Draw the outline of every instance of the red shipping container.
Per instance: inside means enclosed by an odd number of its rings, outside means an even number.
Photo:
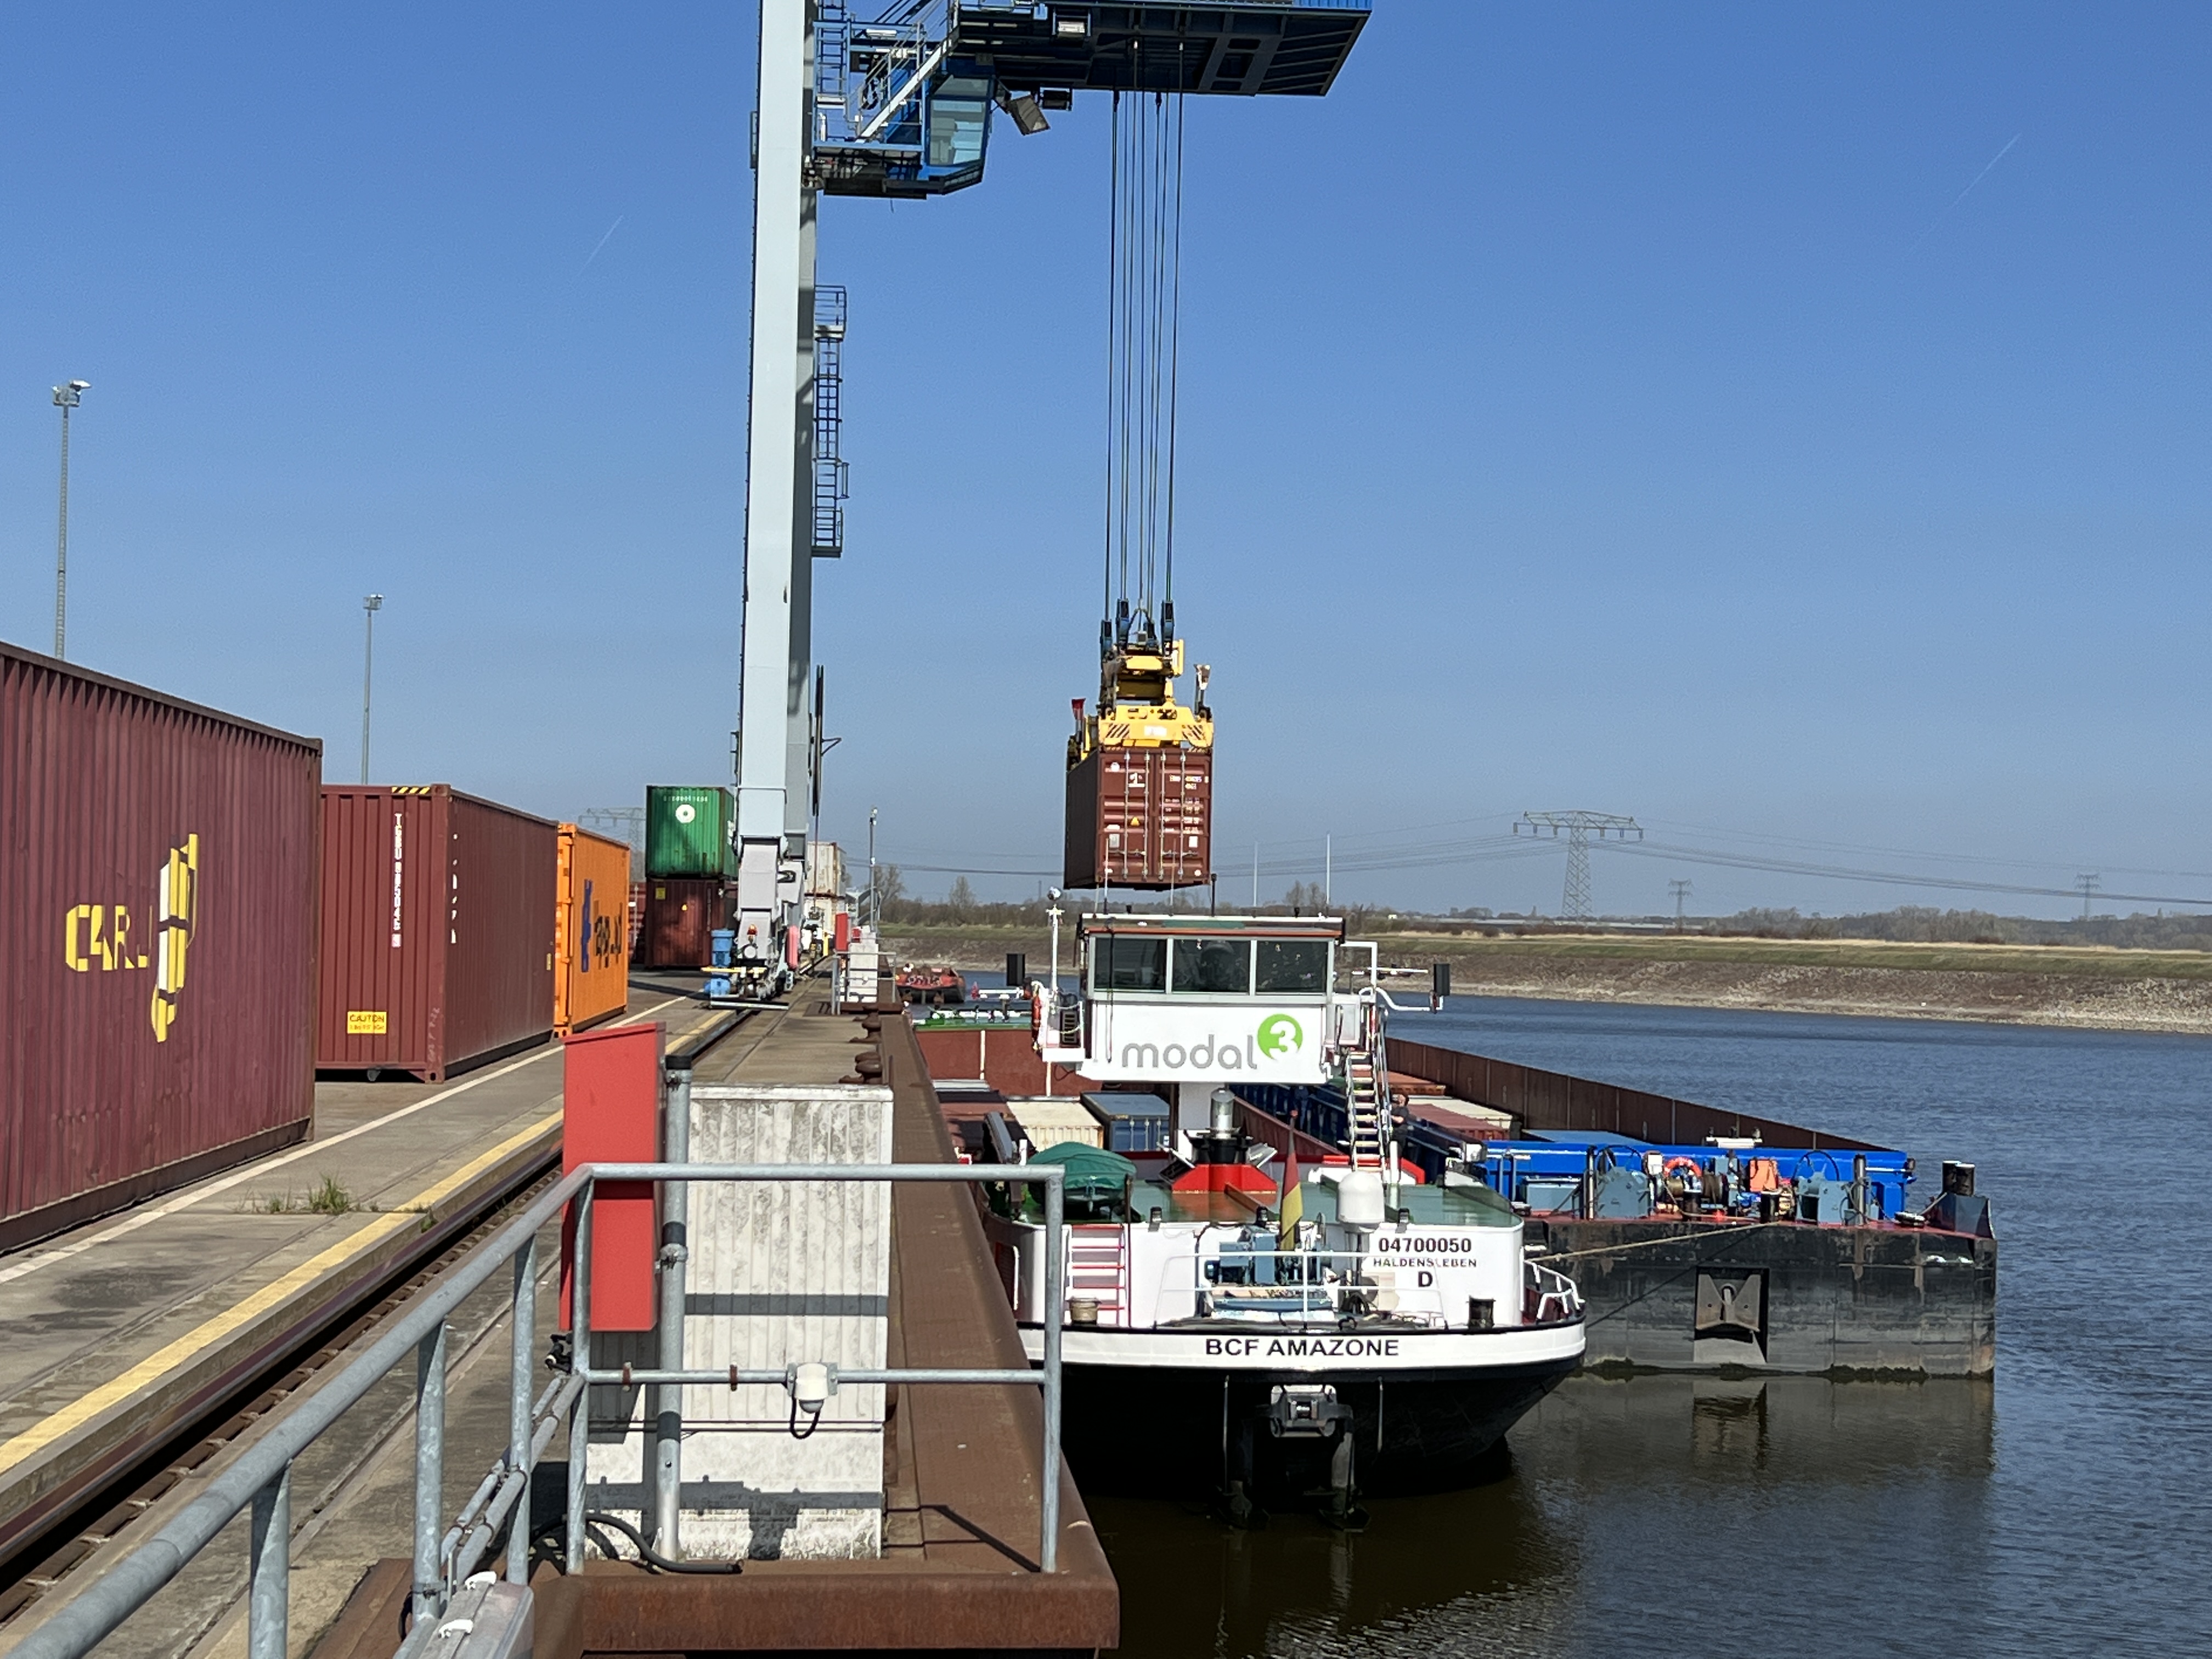
[[[0,1249],[14,1247],[305,1138],[312,1127],[319,744],[6,645],[0,648]]]
[[[1212,750],[1176,748],[1101,747],[1069,770],[1067,776],[1063,883],[1070,888],[1121,887],[1162,890],[1206,884],[1211,878]]]
[[[664,1026],[657,1022],[576,1034],[563,1039],[563,1174],[589,1163],[658,1162]],[[654,1326],[654,1261],[659,1242],[655,1190],[651,1182],[608,1182],[597,1186],[592,1207],[588,1320],[592,1331],[644,1331]],[[572,1299],[576,1206],[572,1203],[563,1221],[561,1324],[573,1329]]]
[[[322,970],[319,976],[316,1065],[324,1070],[406,1073],[431,1082],[547,1037],[553,1030],[557,830],[555,823],[435,785],[416,787],[327,786],[323,789]]]
[[[699,969],[709,963],[712,931],[730,927],[725,882],[720,878],[650,878],[646,884],[644,921],[635,959],[638,966],[658,969]]]

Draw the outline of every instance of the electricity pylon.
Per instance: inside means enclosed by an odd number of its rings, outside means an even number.
[[[1588,919],[1593,915],[1588,839],[1594,831],[1601,841],[1609,834],[1641,840],[1644,830],[1630,817],[1584,811],[1527,812],[1512,827],[1517,835],[1525,826],[1533,835],[1547,830],[1555,837],[1564,830],[1567,834],[1568,849],[1562,915],[1570,919]]]
[[[1671,878],[1668,884],[1676,905],[1677,913],[1675,933],[1680,933],[1685,930],[1685,907],[1686,898],[1692,890],[1692,882],[1686,878]]]

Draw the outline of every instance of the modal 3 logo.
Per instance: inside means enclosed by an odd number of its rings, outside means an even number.
[[[1119,1065],[1127,1069],[1175,1073],[1192,1070],[1211,1072],[1259,1071],[1263,1059],[1279,1060],[1296,1053],[1303,1047],[1303,1028],[1294,1017],[1276,1012],[1261,1019],[1254,1032],[1241,1040],[1210,1034],[1189,1044],[1174,1042],[1161,1043],[1140,1041],[1126,1042],[1120,1047]]]
[[[80,903],[64,913],[64,963],[72,972],[155,970],[156,977],[149,1004],[149,1018],[157,1042],[166,1042],[178,1015],[195,921],[199,873],[199,840],[195,833],[171,849],[156,873],[153,948],[150,953],[132,950],[131,907],[125,904]]]

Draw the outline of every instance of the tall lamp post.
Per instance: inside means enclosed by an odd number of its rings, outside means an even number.
[[[73,380],[52,389],[52,402],[61,411],[60,459],[57,568],[57,587],[54,655],[58,659],[65,658],[66,558],[68,516],[70,413],[81,404],[82,392],[91,388],[88,382]]]
[[[380,593],[364,596],[365,633],[363,704],[362,737],[361,782],[365,784],[369,781],[371,704],[373,665],[374,617],[381,606],[384,598]]]

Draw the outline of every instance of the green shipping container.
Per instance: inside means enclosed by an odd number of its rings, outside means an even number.
[[[733,807],[731,791],[726,787],[649,787],[647,792],[646,872],[648,878],[732,878],[738,870],[732,842]]]

